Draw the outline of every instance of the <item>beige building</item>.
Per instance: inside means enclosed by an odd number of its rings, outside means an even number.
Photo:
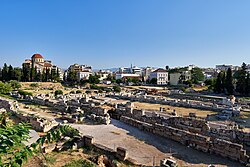
[[[191,72],[189,71],[185,71],[181,72],[173,73],[169,74],[170,78],[169,82],[171,86],[172,85],[177,85],[183,82],[183,81],[187,81],[191,79]]]

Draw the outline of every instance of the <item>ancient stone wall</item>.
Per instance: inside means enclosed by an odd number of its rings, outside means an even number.
[[[122,116],[121,115],[120,120],[125,123],[138,128],[141,130],[149,132],[173,140],[201,151],[206,152],[217,154],[240,162],[245,164],[249,163],[249,157],[246,153],[246,150],[244,149],[242,145],[225,140],[216,138],[212,138],[208,136],[199,134],[194,132],[190,132],[190,131],[177,128],[170,126],[166,126],[158,124],[152,124],[143,122],[126,116]]]

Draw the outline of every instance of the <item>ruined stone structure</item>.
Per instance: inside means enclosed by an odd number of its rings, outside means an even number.
[[[121,116],[117,117],[123,122],[138,128],[141,130],[149,132],[178,142],[203,152],[217,154],[221,156],[230,158],[230,159],[238,161],[245,164],[249,163],[249,156],[241,143],[249,143],[249,134],[247,134],[231,127],[228,127],[228,129],[216,128],[207,121],[206,120],[187,117],[175,117],[171,116],[167,118],[156,115],[149,116],[145,115],[145,111],[128,108],[119,108],[115,110]],[[227,133],[221,135],[222,131]]]

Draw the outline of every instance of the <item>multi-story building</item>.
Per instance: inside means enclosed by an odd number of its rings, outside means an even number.
[[[150,77],[151,72],[152,72],[156,70],[154,67],[147,67],[143,69],[142,72],[142,76],[145,82],[146,81],[150,79]]]
[[[76,63],[77,64],[70,65],[70,66],[66,72],[65,71],[65,76],[67,76],[69,72],[75,72],[77,76],[77,79],[78,81],[83,80],[88,80],[90,75],[92,75],[92,67],[88,65],[80,65]]]
[[[96,75],[100,76],[99,80],[102,81],[107,79],[109,75],[112,75],[112,72],[108,70],[100,70],[94,74],[96,74]]]
[[[92,72],[92,67],[88,65],[84,65],[74,64],[72,65],[70,65],[69,69],[68,67],[68,71],[75,72],[87,71]]]
[[[137,79],[141,78],[139,74],[124,73],[116,73],[115,77],[116,81],[118,79],[131,78],[139,78]]]
[[[168,82],[168,72],[165,70],[160,68],[150,73],[150,80],[153,80],[151,79],[156,78],[157,80],[157,85],[166,85]]]

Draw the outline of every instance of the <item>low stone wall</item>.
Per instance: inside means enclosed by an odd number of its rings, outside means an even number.
[[[101,152],[107,155],[111,155],[114,156],[120,160],[125,161],[127,161],[132,164],[137,165],[139,164],[134,160],[130,158],[128,158],[128,153],[126,149],[125,148],[119,147],[115,150],[109,148],[99,144],[95,143],[95,138],[91,136],[87,135],[85,136],[84,136],[78,141],[78,145],[81,147],[85,146],[90,147],[97,151]]]
[[[204,110],[221,111],[225,109],[225,106],[219,105],[217,104],[215,105],[212,103],[197,102],[186,100],[177,99],[169,100],[165,98],[155,97],[146,96],[138,95],[131,95],[113,94],[109,94],[108,97],[114,98],[118,98],[126,100],[142,102],[149,103],[166,105],[175,106],[179,107],[192,108]]]
[[[141,130],[149,132],[166,138],[171,139],[185,145],[187,145],[195,149],[205,152],[217,154],[240,162],[245,164],[249,163],[249,157],[246,153],[246,150],[244,150],[242,145],[221,139],[214,139],[208,136],[203,135],[195,133],[189,131],[176,128],[170,126],[166,126],[158,124],[151,124],[147,123],[131,118],[125,116],[121,116],[120,120],[125,123],[138,128]]]

